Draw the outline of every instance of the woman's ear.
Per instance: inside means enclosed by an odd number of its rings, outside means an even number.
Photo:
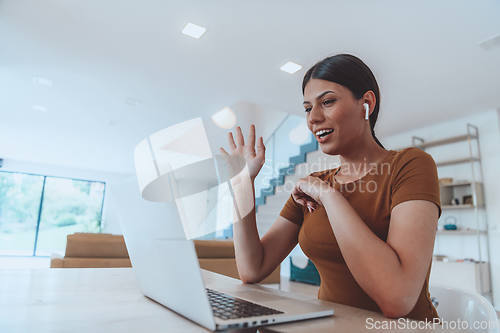
[[[377,102],[376,97],[373,91],[372,90],[368,90],[362,95],[363,105],[368,104],[369,109],[369,113],[368,117],[369,117],[375,108],[375,106]],[[365,112],[366,112],[366,106],[365,108]],[[365,118],[366,118],[366,114],[365,113]]]

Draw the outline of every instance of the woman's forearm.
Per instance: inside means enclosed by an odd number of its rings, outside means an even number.
[[[231,183],[235,207],[234,214],[233,235],[236,261],[240,279],[245,283],[258,281],[263,260],[264,251],[261,243],[256,224],[255,203],[254,186],[253,181],[248,177],[240,176],[232,179]]]
[[[406,278],[397,254],[390,246],[371,231],[340,192],[334,191],[324,196],[322,203],[325,208],[327,215],[343,256],[348,267],[357,282],[370,297],[383,309],[384,305],[396,299],[400,300],[406,294],[403,289],[407,287],[403,284]]]

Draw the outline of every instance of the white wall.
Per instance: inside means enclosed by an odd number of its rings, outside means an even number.
[[[411,136],[419,136],[429,141],[457,135],[466,134],[466,124],[469,123],[479,128],[480,147],[482,162],[484,192],[486,203],[486,209],[480,217],[487,220],[489,227],[489,243],[490,249],[493,297],[497,310],[500,310],[500,204],[500,178],[498,174],[500,167],[500,110],[491,110],[486,112],[476,113],[469,116],[402,133],[388,137],[381,137],[381,141],[387,149],[396,149],[411,145]],[[474,236],[467,240],[458,237],[471,237],[469,236],[442,236],[451,237],[455,239],[443,239],[438,237],[435,250],[442,252],[451,251],[453,255],[459,257],[463,256],[472,257],[477,253],[477,244]],[[469,152],[467,141],[450,145],[430,148],[426,150],[432,155],[437,162],[467,156]],[[457,179],[471,179],[471,173],[470,164],[450,166],[438,168],[439,177],[453,177]],[[474,227],[473,216],[470,211],[443,211],[440,223],[450,214],[456,216],[461,224]]]
[[[8,171],[32,173],[42,175],[75,178],[94,181],[102,181],[106,183],[102,227],[102,232],[107,233],[122,234],[116,211],[117,208],[113,200],[113,184],[136,176],[129,174],[108,173],[100,171],[77,169],[61,167],[52,165],[42,164],[37,164],[28,162],[5,159],[3,166],[0,171]]]
[[[250,124],[254,123],[256,130],[256,137],[262,136],[265,142],[270,137],[275,130],[282,122],[289,113],[274,108],[258,105],[253,103],[243,102],[239,102],[231,105],[230,106],[236,116],[237,121],[235,127],[229,130],[219,128],[208,118],[203,118],[206,132],[212,152],[212,153],[217,154],[219,153],[219,147],[223,147],[227,150],[229,149],[227,132],[231,131],[235,134],[236,126],[240,126],[246,139]]]

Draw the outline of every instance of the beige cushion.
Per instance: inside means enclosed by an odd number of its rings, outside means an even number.
[[[93,233],[76,233],[67,236],[67,240],[65,257],[96,258],[127,258],[129,257],[127,249],[122,235],[103,234]]]
[[[232,240],[193,240],[195,248],[198,258],[235,258],[235,254],[234,245]]]
[[[132,267],[125,244],[123,236],[119,235],[90,233],[76,233],[67,236],[66,252],[64,258],[56,257],[51,258],[50,268],[95,268],[118,267]],[[201,268],[224,275],[239,279],[235,258],[234,245],[232,240],[194,240],[194,244]],[[260,283],[279,283],[280,277],[280,266],[265,279]]]

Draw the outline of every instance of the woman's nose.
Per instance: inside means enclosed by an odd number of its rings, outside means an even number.
[[[321,108],[316,105],[312,107],[309,113],[309,122],[312,123],[317,123],[323,121],[324,119],[323,110],[322,112]]]

